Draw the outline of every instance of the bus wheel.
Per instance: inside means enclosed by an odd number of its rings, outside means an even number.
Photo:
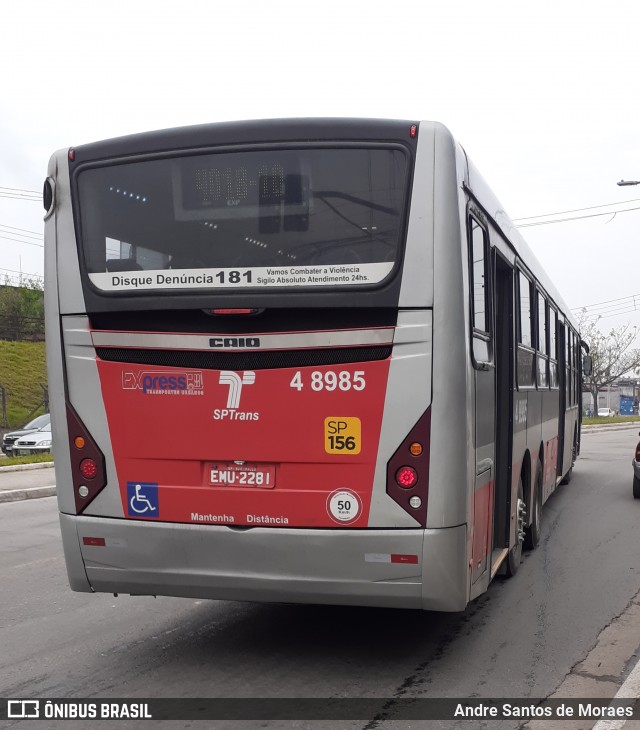
[[[538,464],[535,482],[532,497],[532,508],[531,521],[525,531],[524,546],[525,550],[533,550],[539,544],[541,527],[542,493],[542,465],[539,460]]]
[[[576,438],[574,435],[574,441],[572,449],[572,462],[571,466],[567,472],[564,476],[560,484],[563,485],[570,483],[572,476],[573,466],[576,460],[577,452],[576,442]]]
[[[508,577],[514,576],[518,570],[522,559],[522,548],[524,536],[524,521],[526,513],[526,506],[524,500],[524,496],[523,483],[521,474],[518,484],[518,494],[516,508],[516,543],[509,551],[506,562],[506,573]]]

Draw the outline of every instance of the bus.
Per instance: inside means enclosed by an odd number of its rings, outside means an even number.
[[[543,504],[560,484],[569,480],[580,447],[581,347],[577,324],[555,288],[460,145],[440,122],[320,118],[219,123],[143,133],[64,149],[52,155],[44,187],[46,333],[57,491],[62,539],[70,586],[76,591],[253,601],[359,605],[459,612],[487,589],[495,575],[515,575],[525,549],[534,549],[540,538]]]

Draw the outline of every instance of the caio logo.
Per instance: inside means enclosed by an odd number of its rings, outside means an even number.
[[[209,339],[209,344],[211,348],[235,349],[256,348],[260,348],[260,338],[256,337],[214,337]]]

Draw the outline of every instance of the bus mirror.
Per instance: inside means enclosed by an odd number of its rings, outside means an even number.
[[[43,188],[43,204],[45,211],[45,220],[50,216],[53,210],[54,198],[54,182],[51,178],[47,178],[44,183]]]
[[[582,362],[582,367],[583,375],[588,376],[592,375],[592,357],[589,355],[584,355]]]

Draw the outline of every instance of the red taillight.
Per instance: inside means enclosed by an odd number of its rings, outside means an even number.
[[[81,461],[79,465],[80,472],[85,479],[93,479],[97,475],[98,469],[97,465],[94,460],[88,458]]]
[[[416,137],[417,135],[417,125],[412,125],[410,129],[410,136],[412,139]]]
[[[395,478],[398,485],[406,489],[412,488],[417,483],[418,477],[416,470],[408,466],[402,466],[396,473]]]

